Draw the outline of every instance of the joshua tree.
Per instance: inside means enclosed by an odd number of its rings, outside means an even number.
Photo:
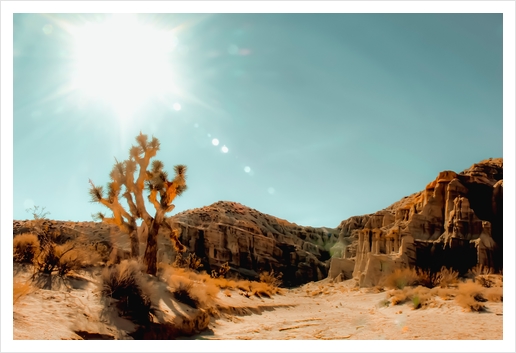
[[[131,257],[139,258],[139,244],[136,220],[141,218],[149,230],[144,258],[144,263],[148,274],[156,275],[157,269],[157,235],[161,226],[166,227],[170,232],[171,239],[178,251],[184,251],[184,248],[179,241],[176,233],[166,221],[165,215],[174,209],[173,200],[186,190],[186,165],[178,165],[174,166],[175,176],[170,182],[167,172],[163,170],[164,164],[158,160],[153,160],[149,169],[150,160],[155,156],[160,147],[160,141],[153,136],[149,143],[148,137],[140,132],[136,139],[138,145],[130,147],[128,159],[122,162],[116,161],[110,174],[110,181],[107,186],[107,197],[104,196],[103,186],[96,186],[90,179],[90,194],[93,202],[98,202],[110,209],[113,215],[110,219],[100,212],[95,216],[105,223],[117,225],[121,231],[128,233],[131,243]],[[144,189],[148,190],[148,199],[155,209],[154,218],[146,210],[143,195]],[[129,210],[125,209],[119,202],[121,196],[126,200]]]

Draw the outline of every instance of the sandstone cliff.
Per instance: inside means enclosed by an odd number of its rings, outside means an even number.
[[[305,227],[265,214],[237,203],[220,201],[209,206],[186,211],[169,218],[167,221],[180,232],[179,240],[186,248],[188,253],[194,253],[202,260],[203,268],[209,273],[228,261],[232,273],[241,277],[257,279],[261,271],[272,271],[283,274],[284,285],[292,286],[323,279],[328,276],[330,249],[337,241],[338,229]],[[94,222],[69,222],[46,220],[41,224],[51,232],[59,235],[59,242],[70,240],[78,240],[85,243],[106,246],[113,259],[120,259],[129,257],[130,244],[129,237],[119,230],[117,226]],[[158,236],[158,262],[172,263],[177,255],[166,231],[162,230]],[[13,221],[13,235],[34,231],[34,221]],[[138,235],[142,247],[140,253],[144,252],[146,230],[144,226],[139,228]]]
[[[367,215],[352,217],[341,222],[339,226],[339,240],[336,246],[342,248],[342,258],[332,260],[331,277],[342,272],[345,277],[356,276],[364,286],[377,284],[381,274],[400,266],[415,266],[436,271],[445,265],[463,273],[477,264],[498,269],[502,267],[503,225],[503,158],[483,160],[460,173],[449,171],[442,172],[420,192],[407,196],[383,210]],[[351,275],[350,268],[354,268]]]
[[[244,276],[255,277],[262,271],[268,271],[283,272],[283,279],[286,285],[294,285],[322,279],[327,277],[330,254],[329,250],[336,243],[338,234],[337,229],[305,227],[265,214],[237,203],[220,201],[209,206],[180,213],[168,219],[172,226],[181,231],[180,240],[189,250],[201,258],[206,269],[216,268],[227,261],[232,269]]]

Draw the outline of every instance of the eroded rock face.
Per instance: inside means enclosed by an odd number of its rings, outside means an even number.
[[[210,270],[228,262],[232,269],[247,277],[257,277],[260,272],[272,270],[283,273],[283,281],[288,285],[294,285],[322,279],[327,277],[329,268],[330,248],[336,243],[338,233],[337,229],[304,227],[262,213],[237,203],[220,201],[212,205],[197,209],[185,211],[170,218],[169,221],[173,227],[180,230],[180,240],[188,249],[203,260],[204,269]]]
[[[305,227],[268,215],[234,202],[221,202],[208,206],[183,212],[168,219],[171,226],[180,231],[180,241],[186,247],[188,252],[194,253],[202,259],[203,269],[209,273],[227,261],[233,272],[246,278],[257,279],[260,272],[274,270],[275,273],[283,272],[282,279],[285,285],[292,286],[326,278],[328,274],[330,254],[329,250],[337,242],[338,229]],[[129,238],[115,226],[94,222],[69,222],[45,220],[44,224],[61,235],[62,242],[80,237],[89,243],[102,243],[123,258],[130,248]],[[165,228],[161,227],[158,237],[158,262],[173,263],[176,253]],[[35,230],[33,221],[13,221],[13,235]],[[145,251],[147,231],[144,224],[137,230],[141,246],[140,253]]]
[[[376,285],[380,272],[386,268],[393,268],[401,266],[415,266],[438,271],[443,265],[464,272],[477,264],[499,269],[502,265],[503,227],[503,158],[485,160],[460,173],[449,171],[442,172],[420,192],[413,194],[374,214],[352,217],[341,222],[338,245],[344,244],[343,258],[355,261],[353,276],[360,280],[361,285]]]

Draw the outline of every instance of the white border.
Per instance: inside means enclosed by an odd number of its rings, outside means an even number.
[[[514,299],[514,237],[515,231],[514,218],[515,172],[514,159],[515,75],[515,3],[511,1],[361,1],[338,2],[330,1],[277,1],[273,2],[241,1],[219,1],[161,2],[157,1],[139,2],[32,1],[22,2],[1,2],[1,80],[1,164],[1,209],[2,245],[12,230],[13,140],[13,94],[12,90],[13,13],[160,13],[164,12],[201,13],[350,13],[504,13],[504,65],[504,95],[504,129],[505,189],[504,232],[507,236],[504,245],[504,268],[507,275],[504,289],[506,298]],[[209,351],[213,352],[264,351],[306,352],[311,351],[370,351],[393,352],[453,350],[459,352],[503,351],[514,352],[515,347],[511,332],[514,332],[514,300],[504,301],[504,341],[328,341],[171,341],[144,342],[106,341],[12,341],[12,282],[8,273],[12,273],[11,247],[2,246],[3,275],[1,279],[2,289],[2,337],[1,350],[16,351],[63,352],[74,351],[102,351],[123,352],[150,351]]]

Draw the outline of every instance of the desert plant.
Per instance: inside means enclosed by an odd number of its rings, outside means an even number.
[[[31,264],[38,256],[40,252],[40,243],[38,238],[35,234],[29,233],[26,233],[15,236],[13,240],[13,258],[15,262],[29,263]]]
[[[283,275],[281,272],[277,274],[274,273],[274,269],[269,272],[268,271],[260,273],[259,278],[260,282],[269,284],[273,287],[279,287],[282,283],[282,279],[281,279]]]
[[[98,213],[96,217],[106,223],[114,224],[129,235],[131,242],[131,256],[135,258],[139,256],[139,244],[136,220],[142,218],[148,230],[147,242],[144,257],[144,264],[148,274],[157,275],[157,237],[159,229],[163,226],[169,230],[172,241],[178,251],[182,253],[185,249],[178,239],[178,233],[166,222],[165,215],[174,209],[173,200],[186,190],[186,165],[175,165],[175,177],[170,180],[162,162],[158,160],[154,160],[149,168],[150,161],[156,154],[160,147],[160,141],[154,137],[149,142],[147,135],[140,133],[136,138],[137,145],[130,148],[128,159],[122,162],[116,161],[110,175],[111,180],[107,185],[107,197],[102,186],[96,186],[90,179],[90,194],[93,202],[98,202],[111,210],[113,214],[111,218],[105,217],[102,213]],[[148,199],[156,210],[153,218],[146,209],[143,194],[145,186],[149,194]],[[125,209],[120,203],[120,197],[124,198],[130,210]]]
[[[36,268],[37,272],[45,274],[51,274],[56,270],[60,275],[64,275],[72,269],[76,269],[77,265],[74,261],[73,265],[71,262],[73,258],[63,258],[66,254],[74,249],[75,245],[69,243],[62,245],[58,245],[53,243],[49,243],[44,247],[36,261]]]
[[[405,268],[401,269],[396,269],[390,274],[384,277],[381,281],[381,285],[389,288],[396,289],[402,289],[407,286],[412,286],[417,284],[419,277],[415,269]]]
[[[152,314],[151,289],[149,283],[145,280],[140,264],[134,260],[123,260],[121,263],[104,269],[100,275],[101,294],[104,299],[114,299],[116,302],[116,306],[122,316],[141,324],[149,323],[151,313]]]
[[[216,270],[212,270],[211,273],[211,277],[214,278],[222,278],[229,272],[230,268],[230,267],[227,261],[220,267]]]
[[[183,303],[188,305],[193,308],[198,308],[198,301],[190,293],[194,285],[193,281],[186,281],[184,280],[179,282],[177,286],[172,293],[175,299]]]
[[[477,283],[486,288],[497,287],[503,287],[503,276],[501,273],[495,274],[493,269],[489,267],[480,265],[479,264],[474,267],[467,272],[467,277],[473,279]]]
[[[194,253],[190,253],[185,259],[181,253],[177,253],[173,264],[172,265],[173,267],[190,269],[195,271],[202,267],[201,259],[197,257]]]
[[[479,284],[469,280],[464,283],[460,283],[458,287],[458,293],[456,296],[456,302],[466,310],[469,311],[481,311],[485,310],[485,304],[482,304],[488,300],[484,298],[484,288]]]
[[[451,285],[455,285],[459,282],[458,278],[459,274],[458,272],[453,270],[454,269],[449,269],[443,266],[440,271],[436,274],[435,280],[434,287],[438,286],[442,288],[445,288]]]
[[[430,288],[438,287],[445,288],[451,285],[458,283],[458,272],[447,268],[443,266],[440,271],[435,273],[427,270],[427,271],[419,269],[416,270],[417,279],[416,283],[425,287]]]

